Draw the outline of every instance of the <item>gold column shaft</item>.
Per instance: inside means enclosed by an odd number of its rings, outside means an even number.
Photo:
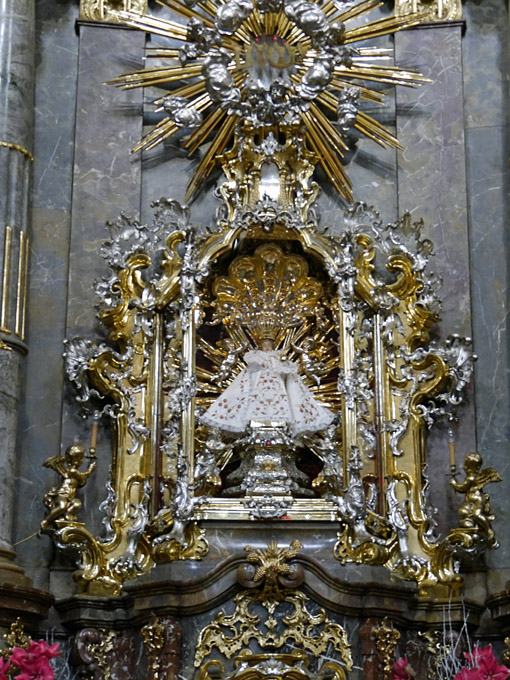
[[[160,457],[160,440],[161,412],[163,365],[162,338],[162,331],[161,316],[156,313],[154,324],[154,352],[152,357],[150,381],[149,384],[149,409],[148,420],[150,423],[151,438],[150,436],[151,450],[150,455],[146,457],[146,469],[144,469],[144,474],[150,474],[153,469],[157,475],[162,475],[162,469]],[[155,515],[159,509],[157,505],[159,494],[159,482],[152,496],[153,510]]]
[[[11,333],[7,328],[8,324],[9,298],[10,288],[11,262],[12,258],[12,228],[7,225],[5,233],[3,266],[2,289],[2,297],[0,317],[0,330],[5,333]]]
[[[28,260],[29,240],[23,231],[19,231],[18,254],[17,259],[13,254],[16,243],[16,234],[9,224],[5,229],[2,280],[2,287],[0,311],[0,332],[8,335],[15,336],[20,340],[24,342],[25,334],[25,324],[28,287]],[[13,324],[10,328],[10,311],[15,308]],[[0,345],[0,349],[5,348]]]
[[[378,505],[378,512],[383,513],[384,509],[385,479],[388,472],[388,458],[387,441],[385,427],[385,407],[386,403],[385,394],[384,372],[385,368],[385,359],[381,334],[381,321],[379,313],[374,315],[374,371],[375,393],[376,459],[376,472],[379,484]]]
[[[194,411],[195,399],[193,396],[183,411],[182,418],[182,446],[185,458],[189,463],[189,481],[192,482],[194,474],[194,450],[195,428],[195,416]],[[195,332],[195,307],[188,311],[188,326],[184,334],[183,341],[183,358],[186,363],[186,377],[192,380],[195,375],[196,362],[195,361],[195,348],[194,344]]]
[[[347,405],[345,396],[342,396],[343,415],[342,422],[342,434],[345,452],[343,464],[344,466],[344,479],[348,480],[348,473],[347,466],[352,448],[357,443],[356,430],[357,432],[356,419],[356,407],[355,403],[351,406]],[[345,378],[352,376],[353,366],[355,354],[354,339],[352,335],[348,330],[349,326],[349,313],[340,309],[340,316],[339,320],[341,336],[341,341],[343,349],[343,366]]]

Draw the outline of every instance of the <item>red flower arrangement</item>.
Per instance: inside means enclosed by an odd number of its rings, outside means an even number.
[[[454,680],[506,680],[510,673],[510,671],[505,665],[500,665],[494,655],[491,644],[481,649],[475,646],[473,653],[465,653],[464,655],[467,660],[469,665],[461,669],[455,676]]]
[[[19,647],[13,647],[9,660],[0,659],[0,680],[37,680],[54,680],[55,674],[50,664],[50,660],[61,654],[58,650],[59,642],[51,645],[42,640],[36,642],[31,641],[27,648]],[[18,668],[22,673],[16,674]]]
[[[468,663],[453,675],[453,680],[506,680],[510,674],[510,670],[505,665],[500,665],[495,657],[491,645],[481,648],[474,646],[472,653],[463,653]],[[410,666],[406,657],[400,657],[394,665],[392,675],[394,680],[410,680],[415,677],[414,671]],[[447,680],[446,676],[443,679],[438,677],[438,680]],[[448,678],[452,677],[449,673]]]

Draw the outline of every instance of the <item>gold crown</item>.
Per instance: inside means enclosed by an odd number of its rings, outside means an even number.
[[[216,296],[215,307],[215,318],[228,326],[234,324],[245,327],[257,343],[266,338],[275,339],[279,330],[303,324],[307,318],[316,312],[322,295],[322,285],[315,279],[308,276],[308,266],[304,258],[298,255],[285,255],[279,246],[272,244],[267,244],[257,248],[252,256],[243,256],[235,258],[229,268],[229,277],[218,277],[213,284],[213,291]]]

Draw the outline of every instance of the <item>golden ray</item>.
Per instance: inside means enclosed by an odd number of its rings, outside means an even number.
[[[366,14],[383,5],[384,3],[379,0],[364,0],[364,1],[345,11],[339,13],[335,20],[339,21],[346,22],[364,14]],[[337,9],[333,0],[328,1],[327,5],[331,4],[336,9]]]
[[[168,20],[163,20],[148,16],[143,16],[128,12],[122,11],[117,13],[124,21],[128,26],[166,37],[169,37],[182,40],[186,40],[187,34],[187,28],[181,24]]]
[[[215,109],[208,117],[199,128],[197,128],[184,145],[189,151],[189,155],[192,155],[205,140],[212,130],[220,123],[221,119],[227,115],[222,109]]]
[[[186,200],[189,200],[197,188],[201,186],[212,170],[215,164],[216,156],[221,154],[233,133],[237,121],[237,117],[232,116],[226,119],[225,125],[221,127],[210,147],[200,162],[188,186],[186,194]]]
[[[364,58],[386,59],[385,60],[390,58],[393,51],[391,48],[367,47],[366,46],[357,48],[360,56]]]
[[[256,16],[254,11],[251,16],[248,17],[245,21],[246,28],[254,35],[258,35],[262,33],[262,26],[261,19],[257,12]]]
[[[314,152],[318,155],[320,163],[327,174],[328,178],[339,192],[342,196],[351,200],[352,196],[351,184],[340,163],[337,162],[335,157],[327,146],[320,129],[317,129],[313,116],[307,111],[303,116],[307,124],[307,131],[306,138]]]
[[[197,367],[196,369],[196,373],[197,377],[203,380],[211,381],[215,378],[217,374],[207,370],[205,368],[201,367]]]
[[[181,67],[160,67],[122,75],[111,81],[108,81],[108,84],[120,85],[123,89],[131,89],[139,87],[146,87],[157,84],[162,84],[197,77],[201,75],[202,69],[202,65],[196,65],[192,66],[188,66],[184,69]]]
[[[414,72],[390,67],[378,66],[367,67],[360,65],[346,67],[342,66],[335,67],[334,73],[345,78],[356,78],[369,81],[386,83],[394,85],[403,85],[412,87],[416,87],[425,82],[430,82],[430,80],[422,76],[417,76]]]
[[[179,58],[179,49],[175,48],[153,47],[148,47],[146,58],[157,58],[170,59],[174,60]]]
[[[133,153],[143,149],[150,149],[152,148],[175,133],[179,129],[177,125],[167,117],[165,120],[160,122],[154,129],[142,138],[134,148]]]
[[[212,2],[198,2],[196,6],[198,7],[208,14],[209,16],[214,17],[217,9]]]
[[[403,148],[395,137],[381,124],[363,112],[358,111],[357,122],[354,126],[367,136],[369,136],[382,146],[393,146],[403,151]]]
[[[286,40],[291,44],[295,44],[298,42],[305,42],[306,45],[306,39],[310,40],[302,30],[297,26],[291,26],[289,21],[290,33],[286,36]]]
[[[214,22],[209,19],[186,5],[178,0],[156,0],[157,4],[167,7],[181,15],[184,18],[189,19],[192,17],[200,19],[207,27],[214,28]]]
[[[315,103],[312,103],[310,107],[310,111],[315,118],[319,125],[320,129],[324,130],[324,137],[330,141],[336,149],[338,154],[342,156],[344,151],[348,149],[348,147],[338,131],[331,122]]]
[[[373,38],[393,33],[397,31],[420,23],[421,19],[418,15],[413,15],[412,19],[404,17],[389,17],[374,21],[362,26],[347,30],[344,36],[343,43],[348,44],[354,42]]]
[[[283,35],[287,34],[291,30],[291,26],[290,22],[283,11],[281,11],[278,18],[277,25],[277,31]],[[290,42],[288,36],[287,37],[287,41]]]

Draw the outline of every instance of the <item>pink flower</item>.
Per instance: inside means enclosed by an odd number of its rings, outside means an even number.
[[[61,653],[58,652],[59,642],[51,645],[42,640],[36,641],[38,642],[31,641],[27,650],[19,647],[15,647],[12,652],[11,658],[12,662],[23,670],[24,670],[26,666],[30,666],[35,662],[42,658],[48,661]]]
[[[472,666],[472,670],[475,670],[480,674],[475,677],[474,675],[469,678],[460,678],[455,680],[506,680],[510,672],[506,666],[500,665],[494,655],[491,644],[481,649],[475,646],[472,654],[467,653],[463,654]]]
[[[8,680],[7,672],[8,670],[10,665],[10,661],[6,661],[2,658],[0,656],[0,680]]]
[[[36,642],[31,642],[29,649],[35,655],[43,656],[48,659],[55,658],[62,653],[58,651],[59,643],[57,642],[50,646],[45,640],[40,640]]]
[[[414,672],[409,664],[406,656],[405,656],[398,659],[394,665],[393,670],[393,680],[408,680],[414,677]]]
[[[454,676],[454,680],[482,680],[482,676],[481,676],[479,668],[472,668],[464,667]]]
[[[12,663],[19,667],[23,673],[16,676],[16,680],[54,680],[54,672],[50,665],[49,661],[61,653],[58,651],[59,643],[50,645],[45,641],[41,640],[36,642],[31,641],[27,650],[16,646],[12,651],[11,658]]]
[[[54,672],[49,663],[49,659],[41,655],[38,659],[22,668],[22,673],[16,676],[16,680],[54,680]]]
[[[465,658],[466,658],[471,666],[478,666],[478,661],[483,658],[488,657],[493,657],[492,646],[488,645],[487,647],[481,648],[474,646],[473,653],[464,653]]]

